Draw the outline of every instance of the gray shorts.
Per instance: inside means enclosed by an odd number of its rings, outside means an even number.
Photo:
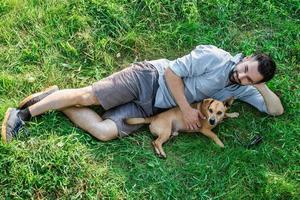
[[[128,67],[105,78],[97,82],[92,85],[93,90],[101,105],[106,111],[102,116],[103,119],[110,119],[114,121],[118,127],[119,137],[127,136],[142,126],[143,125],[129,125],[124,122],[124,119],[132,117],[147,117],[161,111],[154,107],[155,98],[158,87],[158,71],[154,66],[147,62],[133,63]]]

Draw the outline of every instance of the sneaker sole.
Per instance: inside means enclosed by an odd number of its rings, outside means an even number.
[[[8,108],[5,114],[5,115],[4,119],[2,123],[2,127],[1,131],[2,141],[5,143],[7,143],[6,133],[7,121],[10,115],[12,108]]]
[[[54,92],[59,90],[58,86],[57,85],[53,85],[55,86],[52,86],[48,88],[47,88],[41,92],[36,93],[31,95],[27,97],[21,101],[18,107],[18,109],[24,109],[25,107],[29,107],[25,105],[33,99],[38,97],[39,96],[44,94],[48,92],[52,92],[49,95]],[[41,99],[43,99],[42,97]],[[29,106],[31,106],[30,104]]]

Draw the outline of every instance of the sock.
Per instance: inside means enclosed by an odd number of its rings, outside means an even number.
[[[24,121],[26,121],[30,120],[31,116],[32,117],[30,112],[28,108],[26,108],[21,110],[20,110],[18,114],[19,117]]]

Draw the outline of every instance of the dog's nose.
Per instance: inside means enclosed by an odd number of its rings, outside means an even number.
[[[216,124],[215,123],[215,119],[209,119],[209,123],[212,125]]]

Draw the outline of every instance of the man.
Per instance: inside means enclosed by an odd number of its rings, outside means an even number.
[[[187,128],[194,129],[199,128],[199,117],[204,117],[200,111],[192,108],[189,104],[211,97],[222,101],[232,96],[252,105],[261,111],[273,115],[281,115],[284,110],[280,100],[264,83],[274,77],[276,67],[275,63],[269,56],[262,54],[244,58],[241,53],[233,57],[228,52],[211,45],[199,45],[189,54],[172,61],[165,59],[135,63],[125,69],[84,88],[59,90],[55,87],[47,91],[32,95],[23,100],[20,109],[8,108],[2,126],[2,139],[7,142],[17,135],[21,127],[32,117],[37,116],[49,110],[60,110],[77,125],[98,139],[104,141],[128,135],[137,129],[142,125],[128,125],[122,120],[131,117],[146,117],[178,105],[183,113]],[[98,105],[107,110],[102,117],[86,106]]]

